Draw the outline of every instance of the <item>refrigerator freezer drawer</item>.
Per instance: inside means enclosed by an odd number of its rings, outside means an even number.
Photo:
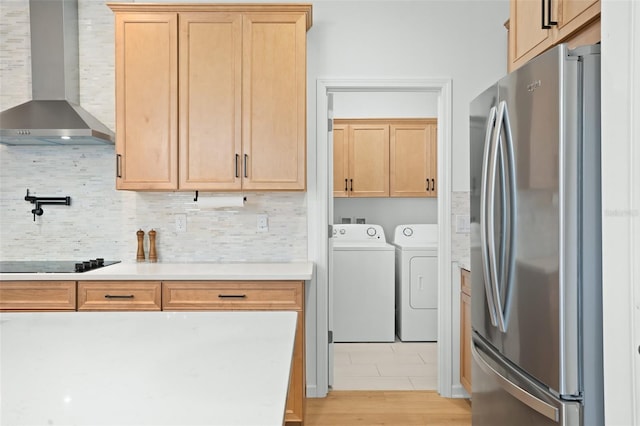
[[[566,401],[557,398],[520,373],[501,361],[499,356],[474,336],[472,347],[473,361],[472,425],[477,426],[507,426],[518,425],[545,426],[549,425],[562,426],[577,426],[581,424],[582,408],[581,403],[577,401]]]

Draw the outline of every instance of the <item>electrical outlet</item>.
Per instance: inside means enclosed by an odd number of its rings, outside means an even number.
[[[260,232],[268,232],[269,228],[268,223],[268,215],[266,214],[260,214],[258,215],[257,216],[257,231]]]
[[[355,223],[358,224],[365,224],[366,222],[366,218],[355,218]]]
[[[175,222],[175,228],[176,232],[186,232],[187,228],[187,218],[186,214],[175,214],[174,218]]]
[[[468,215],[456,215],[456,233],[470,233],[470,216]]]

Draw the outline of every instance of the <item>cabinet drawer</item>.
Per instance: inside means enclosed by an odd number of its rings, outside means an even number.
[[[85,311],[101,310],[114,311],[130,311],[134,310],[157,311],[161,310],[161,283],[149,281],[101,281],[97,282],[78,282],[78,311]]]
[[[469,271],[465,269],[461,269],[461,291],[469,296],[471,296],[471,284],[470,271]]]
[[[76,281],[2,281],[0,284],[0,310],[5,311],[73,311],[76,309]]]
[[[302,310],[302,295],[300,283],[296,282],[265,281],[257,282],[248,282],[236,281],[230,282],[214,281],[182,281],[178,282],[163,282],[163,310],[170,310],[260,310]]]

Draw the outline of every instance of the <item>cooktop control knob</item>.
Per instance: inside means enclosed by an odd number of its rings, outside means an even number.
[[[403,235],[409,237],[413,235],[413,229],[409,227],[405,227],[403,230]]]
[[[367,235],[371,237],[374,237],[376,234],[377,233],[375,228],[371,227],[369,227],[366,232],[367,232]]]

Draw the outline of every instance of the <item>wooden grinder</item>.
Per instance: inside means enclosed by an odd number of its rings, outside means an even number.
[[[150,243],[149,250],[149,261],[154,263],[157,262],[156,241],[156,231],[152,229],[149,232],[149,239]]]
[[[144,231],[140,229],[136,232],[138,245],[137,248],[137,252],[136,261],[139,262],[144,262],[145,260],[145,255],[143,242],[144,238]]]

